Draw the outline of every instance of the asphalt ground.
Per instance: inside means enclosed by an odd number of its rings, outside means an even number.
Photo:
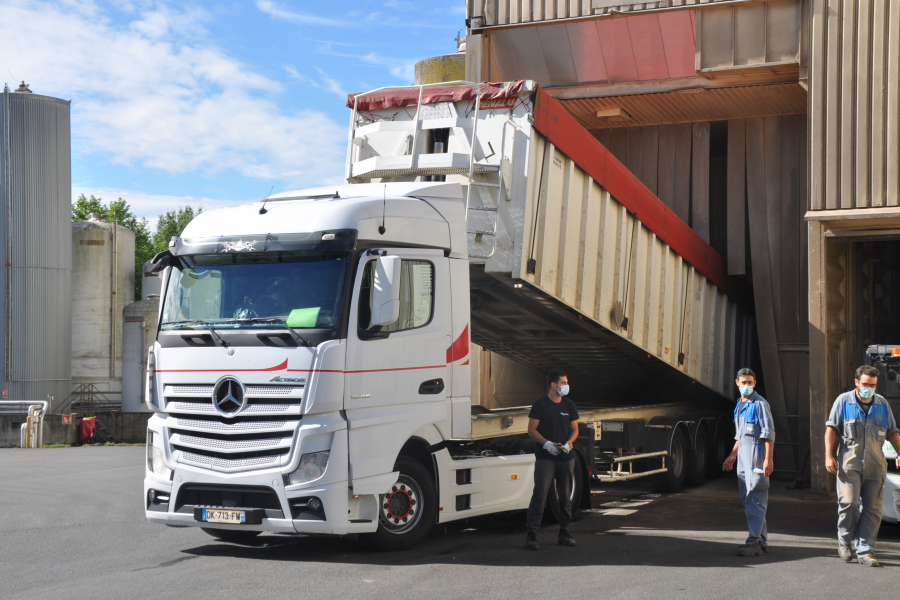
[[[735,478],[726,478],[677,494],[655,496],[646,484],[594,486],[593,509],[584,513],[569,529],[579,544],[572,549],[555,545],[557,528],[547,523],[539,533],[540,552],[524,551],[524,512],[512,513],[437,526],[427,540],[410,551],[377,553],[351,539],[263,535],[255,548],[219,542],[197,529],[180,529],[148,524],[142,510],[143,447],[87,447],[66,449],[0,450],[0,598],[85,598],[219,599],[234,598],[470,598],[480,597],[554,599],[592,596],[600,598],[894,598],[900,583],[900,527],[883,524],[877,553],[885,568],[875,569],[842,562],[836,555],[834,500],[804,500],[805,492],[787,492],[783,482],[774,482],[769,504],[770,554],[744,559],[734,555],[747,533]]]

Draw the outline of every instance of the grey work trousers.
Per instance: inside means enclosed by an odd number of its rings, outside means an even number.
[[[559,519],[560,530],[566,530],[571,520],[571,499],[574,482],[574,466],[575,462],[574,458],[563,461],[537,459],[535,463],[533,495],[527,512],[526,527],[527,531],[535,531],[539,529],[546,504],[548,493],[555,478],[557,494],[559,499]]]
[[[858,555],[870,554],[874,552],[882,515],[882,504],[885,484],[884,477],[877,479],[863,479],[858,471],[845,471],[841,468],[838,473],[836,490],[838,499],[838,538],[840,543],[855,549]]]

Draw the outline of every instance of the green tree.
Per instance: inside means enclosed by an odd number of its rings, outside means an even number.
[[[171,238],[180,236],[183,231],[190,221],[203,212],[203,207],[201,205],[195,212],[194,208],[188,205],[181,208],[170,210],[160,215],[157,224],[157,230],[153,236],[152,243],[154,254],[168,249],[168,244]]]
[[[135,235],[135,300],[142,299],[142,268],[144,263],[168,248],[170,238],[179,236],[190,221],[202,212],[202,205],[195,209],[189,205],[181,208],[173,209],[159,215],[156,232],[151,234],[147,220],[143,218],[138,219],[133,213],[129,204],[122,197],[106,206],[101,198],[97,198],[92,195],[88,198],[82,193],[72,205],[72,222],[87,221],[93,215],[104,221],[113,222],[131,229]]]
[[[136,301],[142,298],[142,265],[154,255],[150,230],[146,218],[138,219],[133,213],[129,204],[122,197],[112,202],[108,205],[104,204],[102,198],[97,198],[92,195],[88,198],[82,193],[72,205],[72,222],[87,221],[92,214],[103,221],[116,223],[132,230],[135,235],[135,280],[134,291]]]

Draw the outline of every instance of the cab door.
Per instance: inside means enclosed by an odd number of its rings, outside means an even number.
[[[441,429],[449,429],[449,392],[446,357],[449,344],[448,311],[448,261],[441,250],[384,249],[370,252],[361,257],[355,279],[349,319],[345,373],[344,404],[349,430],[350,478],[354,482],[391,473],[400,448],[418,430],[434,423]],[[398,321],[383,327],[372,326],[372,294],[376,279],[376,262],[381,255],[400,257],[400,307]]]

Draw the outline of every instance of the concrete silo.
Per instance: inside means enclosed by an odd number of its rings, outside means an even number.
[[[0,270],[0,369],[2,373],[2,399],[43,400],[51,393],[57,406],[69,395],[71,359],[71,199],[70,102],[32,93],[24,83],[13,93],[5,86],[0,104]]]
[[[72,339],[71,350],[73,391],[79,391],[79,386],[91,385],[109,400],[117,403],[121,400],[123,366],[123,310],[134,298],[134,268],[135,236],[131,230],[123,226],[94,219],[71,224],[72,284]]]

